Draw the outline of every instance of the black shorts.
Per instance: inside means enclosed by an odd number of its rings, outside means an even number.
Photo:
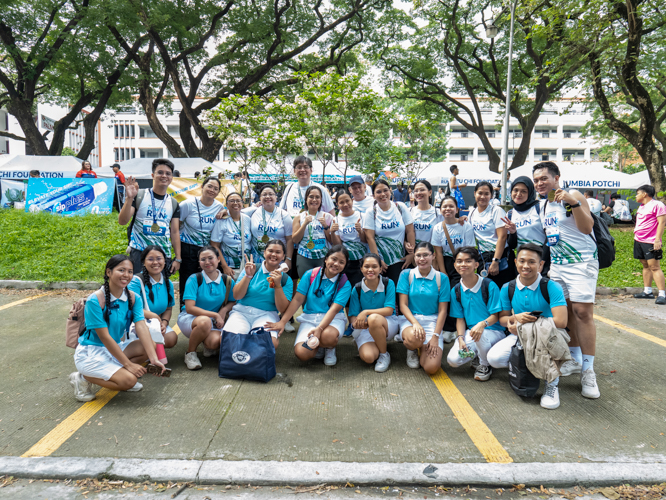
[[[653,244],[649,243],[634,241],[634,245],[633,254],[635,259],[644,260],[662,260],[662,250],[654,251]]]

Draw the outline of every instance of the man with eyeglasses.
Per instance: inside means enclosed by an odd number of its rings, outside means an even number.
[[[125,201],[118,217],[119,224],[124,226],[131,221],[128,231],[130,258],[132,262],[135,274],[142,270],[141,253],[148,245],[158,245],[164,250],[167,256],[167,266],[172,274],[179,269],[182,262],[179,229],[180,208],[176,199],[168,195],[167,190],[173,178],[174,164],[167,159],[155,159],[152,164],[153,187],[147,190],[139,189],[134,177],[128,177],[126,181]],[[175,255],[174,261],[170,258],[172,245]]]

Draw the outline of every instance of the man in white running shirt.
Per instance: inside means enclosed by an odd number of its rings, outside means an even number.
[[[367,196],[366,191],[366,186],[363,181],[362,177],[357,175],[351,178],[349,182],[349,186],[353,201],[353,209],[363,214],[370,208],[372,208],[374,200],[371,196]]]
[[[566,362],[561,368],[562,376],[581,373],[582,396],[594,399],[601,397],[594,370],[594,363],[596,340],[596,329],[593,316],[594,305],[599,267],[596,243],[593,236],[594,221],[585,197],[577,190],[564,191],[559,185],[560,171],[555,163],[547,161],[536,164],[533,168],[534,185],[542,200],[541,217],[551,255],[550,278],[562,287],[567,303],[569,319],[568,324],[571,341],[569,345],[572,357],[575,362]]]

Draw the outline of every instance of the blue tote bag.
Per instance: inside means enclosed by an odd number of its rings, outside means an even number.
[[[238,379],[267,382],[276,376],[275,348],[272,341],[270,332],[261,327],[252,330],[247,334],[239,334],[223,331],[219,359],[219,377],[223,378]]]

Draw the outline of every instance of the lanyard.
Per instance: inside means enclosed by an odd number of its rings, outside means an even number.
[[[243,239],[243,235],[240,227],[242,216],[242,214],[240,214],[240,217],[239,222],[237,225],[236,223],[231,216],[229,217],[233,224],[236,228],[241,239],[242,240]]]
[[[264,208],[262,206],[262,214],[264,229],[264,236],[268,235],[267,234],[269,225],[274,217],[276,212],[277,206],[276,208],[275,206],[267,225],[266,218],[266,212]]]
[[[199,202],[195,197],[195,200],[197,207],[198,214],[199,216],[200,229],[203,233],[202,223],[202,219],[200,209]]]
[[[300,184],[296,183],[297,187],[297,191],[299,196],[299,198],[302,204],[302,209],[306,209],[307,211],[306,204],[306,203],[301,192],[301,188]],[[312,181],[310,181],[310,182],[306,188],[306,191],[312,185]]]
[[[318,222],[317,216],[319,213],[318,211],[315,216],[315,219],[308,225],[309,241],[313,241],[313,225],[317,220]],[[306,216],[307,218],[307,213]]]
[[[153,194],[153,189],[150,189],[152,207],[153,211],[153,224],[157,224],[157,214],[163,209],[168,196],[170,196],[167,194],[165,195],[161,205],[160,206],[159,211],[156,211],[154,193]]]

